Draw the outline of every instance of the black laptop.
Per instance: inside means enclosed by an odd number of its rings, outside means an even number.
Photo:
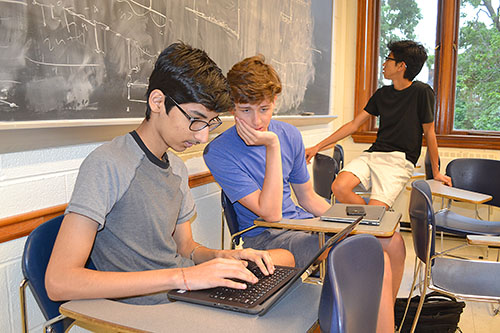
[[[352,232],[353,229],[359,224],[363,217],[359,216],[356,220],[348,225],[341,231],[336,234],[326,242],[324,246],[311,258],[309,263],[303,268],[276,266],[275,272],[271,275],[267,276],[263,275],[255,263],[249,263],[248,267],[260,280],[254,284],[247,284],[247,289],[244,290],[222,287],[213,288],[193,291],[188,291],[181,289],[170,290],[167,295],[170,301],[183,301],[252,314],[264,315],[290,288],[296,284],[303,274],[319,257],[326,250],[339,242]]]

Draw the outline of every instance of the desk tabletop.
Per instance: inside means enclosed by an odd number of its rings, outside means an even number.
[[[292,290],[279,301],[263,316],[251,315],[182,302],[176,302],[149,306],[133,305],[105,299],[84,300],[70,301],[61,305],[60,312],[68,317],[75,319],[75,324],[93,331],[106,332],[166,332],[191,332],[195,331],[212,332],[290,332],[305,332],[314,325],[317,320],[321,286],[304,283],[299,283],[296,288]]]
[[[342,230],[346,227],[346,223],[323,221],[318,218],[311,218],[309,219],[283,219],[279,222],[268,222],[260,220],[255,220],[253,224],[263,227],[268,227],[281,228],[295,230],[321,232],[332,233],[336,233]],[[379,226],[376,226],[360,224],[354,229],[353,234],[371,234],[378,237],[390,237],[394,234],[401,217],[401,213],[388,211],[384,215]]]
[[[492,196],[476,192],[470,191],[448,186],[438,181],[431,179],[433,180],[425,180],[429,185],[431,191],[433,195],[449,199],[472,203],[475,204],[480,204],[488,201],[492,199]],[[411,190],[411,185],[406,188]]]
[[[467,241],[469,245],[484,245],[494,247],[500,247],[500,237],[498,236],[482,235],[467,235]]]

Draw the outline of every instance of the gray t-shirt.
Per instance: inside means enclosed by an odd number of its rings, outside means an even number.
[[[188,221],[195,213],[195,205],[188,184],[188,176],[186,167],[182,160],[171,152],[166,153],[161,160],[155,157],[146,147],[135,131],[131,132],[99,147],[88,156],[81,165],[72,197],[66,211],[81,214],[97,222],[99,226],[91,256],[93,262],[98,270],[124,272],[139,271],[192,266],[194,262],[177,254],[177,247],[172,235],[175,230],[176,225]],[[121,299],[121,301],[133,304],[155,304],[168,302],[165,292],[151,295]]]

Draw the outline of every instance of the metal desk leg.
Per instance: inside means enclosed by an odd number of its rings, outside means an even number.
[[[320,277],[321,283],[323,282],[326,275],[326,258],[320,262]],[[321,248],[324,246],[325,242],[325,234],[324,232],[320,232],[318,233],[319,241],[319,248]]]

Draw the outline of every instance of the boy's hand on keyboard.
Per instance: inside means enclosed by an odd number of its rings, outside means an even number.
[[[179,288],[184,289],[188,288],[192,290],[203,289],[221,286],[238,289],[246,289],[247,285],[243,281],[252,284],[256,283],[258,279],[255,275],[246,268],[248,263],[241,260],[233,260],[236,258],[216,258],[188,268],[184,268],[184,277],[179,280]],[[233,279],[239,280],[243,282],[234,281]]]
[[[228,258],[232,258],[240,260],[245,260],[254,262],[259,268],[264,275],[269,275],[274,273],[275,269],[272,259],[268,251],[255,250],[250,248],[246,248],[248,249],[224,251],[221,251],[223,257]]]

